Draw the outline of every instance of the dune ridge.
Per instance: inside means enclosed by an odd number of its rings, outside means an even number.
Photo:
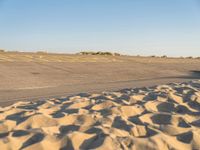
[[[161,150],[175,149],[179,150],[190,149],[200,149],[200,80],[183,83],[174,83],[149,87],[130,89],[125,89],[113,92],[93,93],[83,93],[67,97],[62,97],[58,99],[50,99],[43,101],[26,102],[24,101],[18,102],[10,106],[0,108],[0,149],[46,149],[50,150],[61,149],[61,150],[68,149],[103,149],[110,150],[123,149],[144,150],[148,149],[152,150],[163,149]]]

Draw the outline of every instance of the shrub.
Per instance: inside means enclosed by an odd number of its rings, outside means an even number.
[[[194,57],[190,56],[185,58],[189,59],[192,59]]]
[[[84,55],[96,55],[109,56],[122,56],[118,53],[104,52],[99,51],[97,52],[90,52],[84,51],[77,54]]]
[[[120,56],[122,55],[118,53],[114,53],[114,56]]]
[[[38,51],[35,53],[40,54],[47,54],[49,52],[45,51]]]
[[[168,56],[165,55],[161,56],[161,58],[168,58],[166,57]]]
[[[157,56],[153,55],[149,57],[155,58]]]
[[[1,49],[0,48],[0,53],[5,52],[5,50]]]

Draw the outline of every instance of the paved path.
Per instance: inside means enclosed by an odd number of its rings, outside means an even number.
[[[53,97],[66,96],[86,92],[92,92],[111,91],[126,88],[130,88],[148,86],[173,82],[182,82],[195,79],[199,79],[200,60],[194,59],[174,59],[148,58],[126,57],[118,57],[119,62],[81,62],[0,62],[0,106],[5,106],[20,100],[35,100]]]

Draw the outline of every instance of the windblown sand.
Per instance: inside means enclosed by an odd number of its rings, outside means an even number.
[[[200,81],[192,81],[185,83],[175,83],[147,88],[127,89],[114,92],[104,92],[100,94],[81,94],[69,97],[63,97],[59,99],[50,99],[45,101],[27,102],[18,102],[8,107],[0,108],[0,149],[33,149],[37,150],[44,149],[52,150],[59,149],[103,149],[107,150],[130,149],[144,150],[148,149],[152,150],[157,149],[177,149],[181,150],[190,149],[200,149]]]

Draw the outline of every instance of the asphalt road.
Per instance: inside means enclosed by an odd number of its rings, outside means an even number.
[[[79,62],[78,60],[75,62],[42,62],[44,61],[26,62],[21,61],[8,62],[4,61],[0,62],[0,106],[7,106],[17,101],[26,100],[38,100],[55,97],[66,96],[87,92],[92,92],[113,91],[125,88],[130,88],[156,85],[174,82],[182,82],[191,80],[200,79],[199,71],[200,69],[200,59],[178,59],[156,58],[128,57],[122,56],[124,57],[115,57],[115,61],[107,62],[102,61],[103,59],[99,59],[95,62]],[[95,56],[87,56],[89,59]]]

